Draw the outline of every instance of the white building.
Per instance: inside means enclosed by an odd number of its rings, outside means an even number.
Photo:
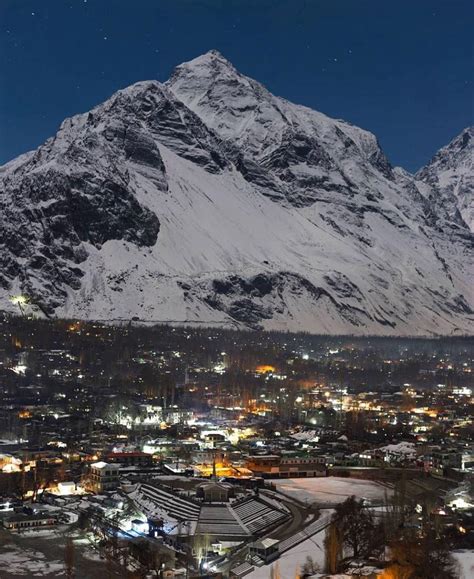
[[[108,463],[101,461],[90,465],[90,471],[88,479],[86,482],[87,489],[95,493],[100,493],[104,491],[115,489],[119,483],[119,473],[120,465]]]

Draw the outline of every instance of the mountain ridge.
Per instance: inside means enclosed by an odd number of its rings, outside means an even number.
[[[437,152],[425,167],[421,168],[415,175],[416,178],[433,187],[438,196],[433,196],[433,200],[436,205],[444,205],[452,219],[457,222],[465,223],[472,233],[474,230],[474,145],[474,125],[465,129]]]
[[[11,295],[27,294],[32,308],[45,315],[108,319],[174,320],[184,323],[213,323],[330,333],[431,335],[473,332],[472,237],[463,220],[453,218],[451,209],[434,202],[437,190],[424,175],[414,177],[391,166],[372,133],[272,95],[261,84],[242,75],[216,51],[177,67],[167,82],[142,81],[123,89],[87,113],[64,120],[57,134],[36,150],[0,168],[2,223],[0,231],[0,309],[15,311]]]

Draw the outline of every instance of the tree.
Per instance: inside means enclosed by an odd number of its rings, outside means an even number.
[[[271,567],[270,572],[270,579],[282,579],[281,576],[279,567],[279,563],[278,561]]]
[[[338,524],[338,520],[333,517],[333,519],[327,528],[324,542],[325,552],[325,571],[328,573],[337,573],[341,561],[343,557],[343,539],[341,529]]]
[[[383,528],[382,532],[386,543],[390,543],[393,539],[399,535],[400,531],[403,527],[406,516],[406,500],[405,485],[400,485],[400,480],[395,486],[394,496],[392,500],[389,500],[386,494],[385,495],[383,510],[381,514],[381,519]]]
[[[350,550],[350,555],[356,559],[361,557],[366,558],[381,550],[383,543],[383,534],[377,533],[377,529],[374,520],[373,514],[370,510],[365,508],[362,500],[358,500],[352,496],[336,507],[334,517],[337,521],[337,525],[341,533],[342,542],[345,548]]]
[[[397,572],[396,579],[408,577],[412,579],[431,579],[435,578],[452,579],[458,579],[459,575],[457,564],[450,553],[448,541],[444,538],[437,538],[435,530],[431,529],[423,537],[419,537],[417,533],[407,531],[402,534],[398,540],[393,541],[390,545],[391,559],[392,563],[388,568]]]
[[[67,579],[73,579],[74,575],[74,559],[75,561],[74,545],[72,539],[69,536],[66,542],[64,554],[65,570]]]

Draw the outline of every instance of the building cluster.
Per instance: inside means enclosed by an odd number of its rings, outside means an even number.
[[[110,545],[145,568],[149,563],[149,546],[156,548],[169,577],[192,572],[242,578],[250,569],[269,564],[292,546],[288,535],[306,538],[324,528],[318,510],[280,494],[276,480],[344,476],[383,482],[391,488],[403,479],[415,502],[432,495],[431,509],[468,538],[473,536],[474,499],[472,493],[474,458],[472,351],[464,341],[446,344],[411,341],[362,341],[343,339],[169,328],[137,329],[132,324],[119,328],[73,322],[33,322],[4,319],[0,345],[0,524],[10,532],[79,525],[100,544]]]

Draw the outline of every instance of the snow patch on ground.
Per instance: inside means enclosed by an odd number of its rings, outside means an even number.
[[[28,577],[41,576],[53,576],[62,575],[64,570],[64,563],[61,561],[47,561],[45,555],[41,552],[9,544],[5,546],[9,549],[0,553],[0,577],[9,577],[15,575],[22,575]]]

